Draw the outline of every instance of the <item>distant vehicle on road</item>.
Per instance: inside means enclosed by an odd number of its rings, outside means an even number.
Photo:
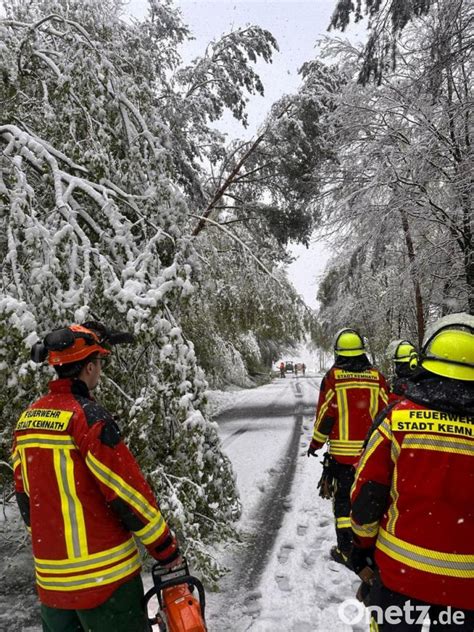
[[[285,368],[286,372],[294,372],[294,365],[292,361],[287,361],[285,364]]]

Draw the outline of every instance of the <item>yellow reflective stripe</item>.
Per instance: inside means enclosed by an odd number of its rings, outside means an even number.
[[[346,450],[338,448],[334,448],[330,447],[329,451],[331,455],[344,456],[357,456],[362,453],[362,448],[358,449],[346,449]]]
[[[370,394],[369,413],[371,418],[374,419],[379,409],[379,403],[378,399],[381,392],[378,383],[366,382],[348,382],[336,384],[335,389],[338,396],[338,404],[340,400],[338,395],[342,392],[345,392],[345,406],[347,410],[347,390],[356,389],[368,389]]]
[[[21,477],[22,475],[23,486],[25,491],[29,496],[29,488],[30,490],[27,468],[27,461],[25,451],[23,448],[18,448],[18,450],[20,457]]]
[[[454,554],[431,550],[418,546],[402,540],[380,528],[377,541],[376,546],[390,557],[408,566],[427,572],[438,575],[465,578],[474,578],[474,555],[464,554]]]
[[[315,428],[317,428],[320,422],[324,417],[331,401],[334,395],[334,390],[330,389],[329,389],[327,393],[324,401],[317,415],[317,417],[315,423]]]
[[[134,539],[130,538],[127,542],[111,549],[109,549],[77,559],[55,560],[51,560],[35,558],[35,567],[38,573],[43,573],[59,575],[68,575],[75,571],[79,573],[100,568],[109,565],[114,562],[119,562],[134,552],[137,553],[137,548]]]
[[[163,517],[159,511],[157,511],[157,515],[150,523],[140,530],[135,532],[145,546],[149,544],[160,537],[165,531],[167,526]]]
[[[362,448],[364,443],[364,440],[346,440],[330,439],[330,444],[335,446],[338,447],[350,446],[355,447]]]
[[[105,549],[96,553],[89,553],[81,558],[57,560],[51,560],[39,557],[35,557],[35,565],[40,571],[45,570],[51,573],[70,573],[72,569],[81,571],[109,564],[110,562],[127,556],[133,551],[137,551],[137,546],[133,537],[128,540],[110,549]]]
[[[330,453],[338,455],[353,455],[351,456],[359,455],[362,451],[364,441],[360,440],[350,440],[346,441],[338,440],[330,440],[329,443]]]
[[[62,484],[61,457],[61,453],[58,449],[53,452],[53,460],[56,478],[60,497],[61,507],[61,514],[63,519],[64,527],[65,541],[68,557],[75,557],[80,555],[78,541],[76,548],[72,535],[72,531],[70,527],[70,520],[68,520],[68,498],[65,492],[63,482]]]
[[[379,393],[382,400],[385,404],[386,406],[388,403],[388,395],[387,391],[383,388],[380,388],[380,393]]]
[[[379,389],[377,388],[371,388],[370,391],[370,396],[369,413],[372,420],[374,419],[377,414],[379,407]]]
[[[336,520],[336,528],[342,529],[343,528],[351,528],[351,520],[349,516],[345,517],[337,517]]]
[[[65,473],[66,475],[67,488],[70,494],[72,512],[70,516],[76,520],[71,521],[71,528],[75,530],[77,534],[79,545],[79,557],[87,555],[88,551],[87,535],[86,530],[83,508],[82,504],[77,494],[76,485],[74,474],[74,463],[70,451],[65,451],[63,452],[66,469]]]
[[[355,381],[351,382],[347,382],[339,383],[335,385],[336,390],[347,390],[355,388],[361,388],[366,389],[379,390],[378,384],[373,382],[369,382]]]
[[[333,445],[330,441],[330,448],[331,450],[343,453],[346,452],[354,453],[358,453],[362,451],[362,445],[360,446],[344,446],[340,445],[338,446]]]
[[[387,513],[388,517],[387,526],[387,531],[394,533],[396,527],[396,523],[399,517],[398,502],[399,497],[398,486],[398,459],[401,449],[400,445],[397,440],[393,436],[391,450],[391,456],[394,466],[390,490],[390,494],[392,501]]]
[[[21,464],[21,460],[19,452],[17,448],[16,448],[13,453],[12,456],[12,462],[13,470],[14,470]]]
[[[327,441],[328,435],[325,435],[316,430],[314,430],[313,433],[312,438],[316,441],[324,443]]]
[[[45,590],[66,591],[75,591],[79,589],[84,589],[96,586],[100,583],[100,585],[109,584],[126,577],[141,567],[138,552],[131,559],[114,567],[88,574],[75,576],[63,577],[44,577],[36,573],[36,580],[38,585]]]
[[[342,440],[348,440],[349,433],[348,424],[347,398],[345,389],[341,389],[336,392],[338,409],[339,417],[339,435]]]
[[[58,435],[38,433],[28,433],[28,434],[16,436],[16,443],[18,447],[25,448],[46,448],[50,449],[59,448],[64,450],[67,449],[71,450],[77,448],[72,438],[68,435]]]
[[[391,442],[393,436],[391,432],[391,428],[387,420],[385,419],[382,423],[377,426],[377,430],[387,439]]]
[[[356,478],[357,480],[357,475],[362,469],[365,465],[367,461],[380,444],[383,442],[383,438],[378,432],[374,432],[371,437],[369,441],[357,468],[356,473]]]
[[[86,458],[86,463],[94,475],[103,483],[111,489],[120,497],[136,509],[148,522],[155,518],[157,510],[151,505],[145,497],[132,487],[120,476],[102,463],[89,451]]]
[[[355,534],[361,537],[374,537],[377,535],[379,528],[379,522],[377,521],[370,523],[362,525],[357,524],[351,518],[351,527]]]
[[[434,435],[408,434],[404,437],[402,446],[405,448],[416,449],[420,449],[461,454],[469,456],[474,456],[474,442],[456,437]]]
[[[66,547],[69,558],[79,558],[87,555],[87,541],[84,517],[82,505],[76,493],[73,468],[74,464],[69,451],[54,450],[53,455],[54,466],[60,497]]]
[[[395,436],[392,435],[391,437],[387,437],[391,440],[391,455],[392,461],[396,464],[398,460],[401,451],[401,447]]]
[[[389,542],[406,550],[415,554],[428,557],[431,559],[441,561],[447,561],[455,563],[465,563],[474,565],[474,554],[468,554],[450,553],[428,549],[417,545],[415,545],[403,540],[381,528],[380,530],[381,536]]]

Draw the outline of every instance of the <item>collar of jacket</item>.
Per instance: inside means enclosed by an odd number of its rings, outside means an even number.
[[[426,371],[422,370],[408,382],[405,397],[416,403],[445,412],[449,412],[461,415],[474,415],[474,382],[466,381],[456,380],[435,375]]]
[[[82,380],[77,379],[65,378],[53,380],[49,384],[49,389],[51,393],[70,393],[88,398],[88,399],[92,399],[87,386]]]
[[[373,367],[365,354],[353,357],[349,357],[337,355],[334,363],[334,367],[343,369],[349,371],[356,371],[354,372],[363,371]]]

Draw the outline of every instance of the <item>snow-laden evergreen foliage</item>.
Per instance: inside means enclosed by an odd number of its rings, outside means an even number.
[[[221,451],[215,425],[204,418],[206,381],[196,359],[193,343],[183,335],[179,314],[193,293],[197,258],[190,236],[193,223],[189,209],[202,204],[208,194],[203,185],[203,167],[222,151],[222,138],[208,126],[227,106],[237,118],[245,119],[245,93],[263,89],[250,64],[260,56],[268,61],[275,43],[271,35],[255,26],[238,31],[210,45],[205,55],[186,68],[181,67],[177,46],[189,34],[169,0],[151,0],[148,20],[128,24],[120,19],[122,4],[119,0],[35,0],[27,3],[6,0],[6,17],[0,21],[0,101],[3,109],[0,130],[0,255],[3,261],[0,301],[0,401],[4,422],[1,435],[2,459],[8,455],[13,424],[22,408],[44,390],[47,373],[28,361],[28,347],[54,327],[93,318],[136,333],[137,346],[119,350],[107,370],[99,398],[117,414],[130,446],[156,490],[166,516],[178,532],[187,553],[208,579],[215,579],[219,572],[210,553],[213,543],[229,534],[231,523],[240,511],[231,465]]]

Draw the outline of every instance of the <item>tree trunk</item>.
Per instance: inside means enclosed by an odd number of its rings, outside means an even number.
[[[423,308],[423,301],[420,286],[416,272],[415,267],[416,258],[413,243],[410,232],[408,220],[407,216],[404,210],[400,208],[400,213],[402,221],[402,225],[410,264],[410,272],[412,280],[414,286],[416,315],[417,323],[418,343],[420,350],[422,345],[425,329],[425,322]]]
[[[210,214],[218,201],[222,198],[226,191],[233,182],[239,173],[243,165],[250,156],[256,149],[262,141],[265,135],[265,131],[254,141],[248,150],[244,153],[222,185],[214,195],[212,200],[202,215],[202,217],[192,232],[192,236],[195,237],[199,234],[206,224],[206,219]]]

